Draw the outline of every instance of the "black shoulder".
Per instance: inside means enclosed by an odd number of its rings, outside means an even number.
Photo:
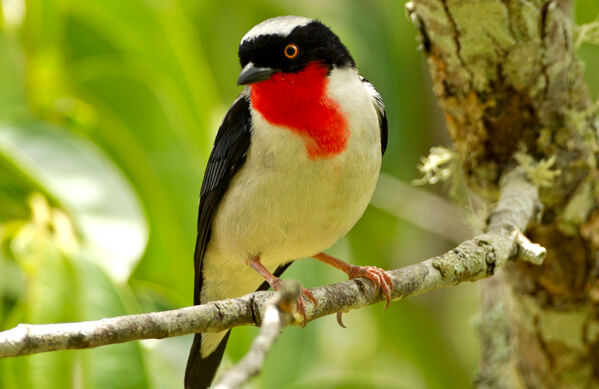
[[[366,85],[371,96],[373,104],[376,110],[379,120],[380,131],[381,145],[381,149],[383,155],[386,151],[388,138],[388,126],[386,112],[384,103],[381,96],[375,88],[373,84],[363,77],[361,77],[361,81]]]
[[[242,94],[235,102],[227,113],[217,133],[211,153],[207,164],[201,189],[198,217],[197,235],[194,259],[195,278],[194,297],[194,304],[199,304],[202,279],[201,273],[202,269],[202,261],[210,237],[212,221],[216,210],[232,178],[244,164],[250,144],[251,132],[251,119],[248,96]]]

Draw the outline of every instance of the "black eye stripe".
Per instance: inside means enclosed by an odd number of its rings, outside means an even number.
[[[239,48],[239,57],[242,68],[251,61],[255,66],[268,67],[286,72],[297,72],[304,68],[308,63],[317,61],[329,66],[355,66],[353,59],[345,47],[334,33],[322,23],[316,21],[306,25],[295,28],[289,35],[285,36],[273,34],[268,34],[257,36],[247,41],[243,41]],[[291,45],[295,45],[297,51],[293,57],[291,49],[287,49]]]

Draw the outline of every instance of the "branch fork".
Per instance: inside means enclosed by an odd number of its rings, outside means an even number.
[[[250,349],[240,362],[231,369],[225,373],[216,385],[214,389],[232,389],[237,388],[259,373],[264,363],[267,354],[280,334],[283,327],[291,323],[295,320],[292,313],[294,305],[300,294],[301,288],[299,282],[292,280],[287,281],[283,281],[279,290],[265,303],[260,332],[253,342]]]

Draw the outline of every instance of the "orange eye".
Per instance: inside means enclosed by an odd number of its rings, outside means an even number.
[[[299,51],[298,47],[294,44],[290,44],[285,47],[284,52],[285,56],[290,59],[296,58],[299,52]]]

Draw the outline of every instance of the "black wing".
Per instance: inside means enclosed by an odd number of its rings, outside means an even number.
[[[217,208],[233,177],[243,165],[246,159],[251,140],[251,119],[248,97],[242,94],[236,101],[227,113],[218,131],[212,151],[208,161],[201,189],[198,217],[198,228],[194,258],[195,277],[194,292],[194,304],[201,304],[200,298],[203,278],[202,273],[202,262],[210,238],[212,222]],[[188,359],[185,375],[184,386],[188,389],[204,389],[209,387],[223,355],[229,334],[229,330],[218,346],[210,355],[202,357],[201,350],[202,335],[199,333],[195,335]],[[292,262],[279,266],[274,273],[278,277]],[[257,290],[266,290],[269,285],[265,282]]]
[[[202,283],[202,263],[208,242],[210,238],[212,221],[216,210],[233,176],[244,164],[250,144],[251,126],[251,118],[248,98],[243,94],[236,101],[227,113],[218,131],[207,165],[201,189],[198,217],[197,236],[194,258],[195,281],[194,292],[194,304],[200,304],[200,295]]]
[[[381,145],[381,149],[383,156],[386,150],[388,138],[388,126],[386,112],[384,103],[381,96],[375,88],[373,84],[363,77],[361,77],[361,81],[367,85],[369,92],[373,100],[373,103],[377,113],[379,120],[380,131]]]
[[[226,115],[218,131],[206,168],[201,188],[198,216],[197,235],[194,257],[194,305],[200,304],[200,299],[202,284],[202,262],[210,238],[212,222],[217,208],[233,176],[243,166],[250,146],[251,124],[251,118],[249,108],[249,102],[246,96],[242,95],[235,102]],[[201,389],[208,388],[222,358],[229,334],[228,332],[214,352],[203,359],[200,353],[202,334],[195,335],[188,359],[185,375],[184,385],[186,389]]]
[[[377,108],[377,112],[379,115],[379,120],[381,136],[381,147],[383,156],[385,152],[387,147],[388,137],[388,126],[386,112],[381,99],[382,111]]]

